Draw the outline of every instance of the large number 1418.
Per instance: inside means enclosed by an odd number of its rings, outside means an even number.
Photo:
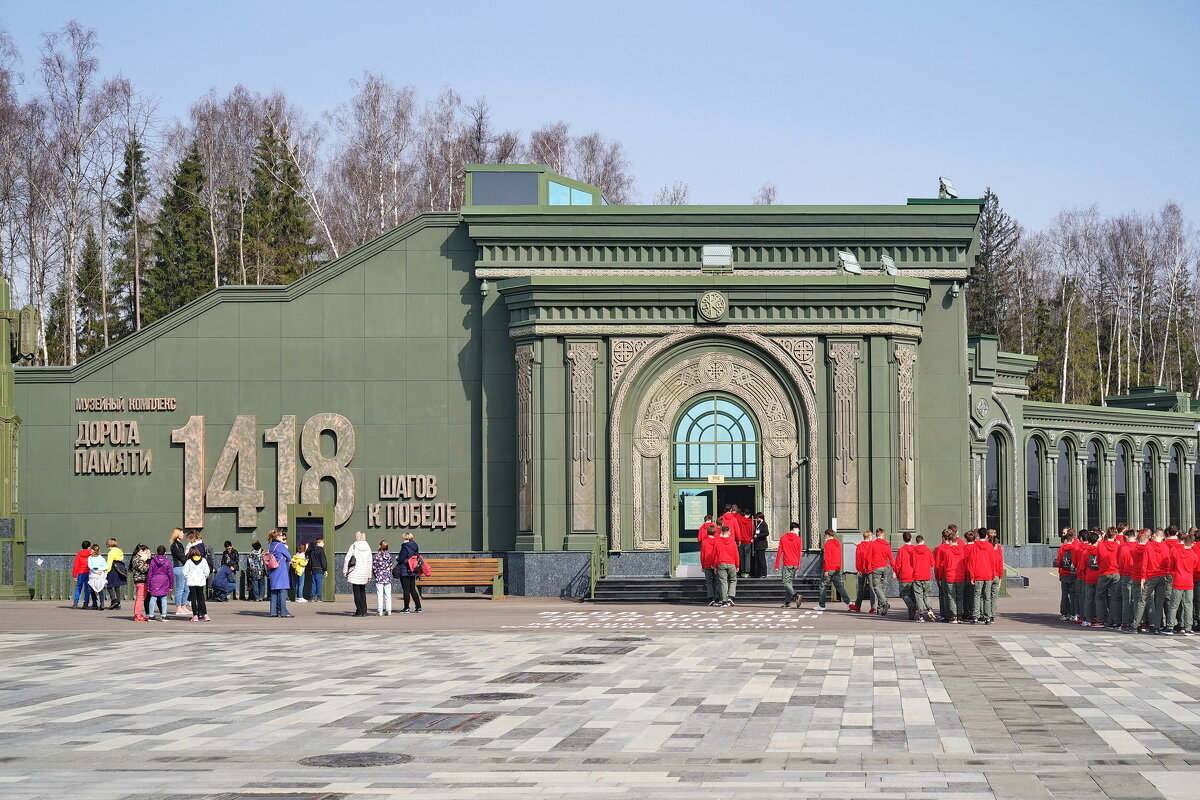
[[[184,445],[184,527],[203,528],[205,508],[238,508],[238,527],[256,527],[258,510],[264,507],[264,493],[257,488],[257,420],[255,416],[238,415],[205,489],[204,416],[192,416],[186,425],[172,431],[172,443]],[[328,479],[335,483],[334,523],[341,526],[353,512],[355,496],[354,478],[348,467],[356,452],[356,438],[352,423],[344,416],[334,413],[318,413],[306,421],[301,432],[299,450],[308,468],[299,484],[300,503],[320,503],[320,481]],[[276,445],[277,525],[287,526],[289,504],[297,502],[297,466],[296,415],[284,415],[278,424],[263,432],[263,442]],[[321,437],[326,430],[335,437],[334,453],[328,457],[322,452]]]

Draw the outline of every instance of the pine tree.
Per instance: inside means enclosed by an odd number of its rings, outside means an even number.
[[[1014,270],[1013,262],[1020,236],[1020,226],[1002,209],[997,195],[988,187],[985,193],[978,224],[980,245],[978,257],[967,292],[967,324],[969,333],[1002,335],[1005,316],[1012,303],[1010,294]]]
[[[119,193],[112,207],[117,233],[112,243],[115,254],[113,263],[116,322],[110,329],[114,340],[141,329],[143,319],[142,306],[145,277],[144,273],[151,242],[151,223],[143,217],[142,207],[149,193],[146,155],[139,140],[135,136],[126,144],[123,169],[117,178]]]
[[[100,243],[93,227],[89,226],[86,232],[77,275],[75,288],[78,311],[77,352],[80,359],[94,354],[104,349],[104,311],[102,294],[103,268],[100,256]]]
[[[311,269],[313,256],[318,251],[312,241],[313,231],[304,201],[295,189],[301,184],[299,172],[287,148],[287,128],[279,137],[271,124],[264,126],[255,150],[246,215],[246,239],[247,261],[255,270],[256,283],[289,283]]]
[[[180,162],[163,201],[153,238],[152,261],[146,272],[143,302],[143,321],[148,324],[203,294],[211,288],[210,271],[213,259],[207,212],[197,199],[204,182],[198,151],[193,144]]]

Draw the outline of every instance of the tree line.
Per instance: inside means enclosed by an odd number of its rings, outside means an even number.
[[[39,364],[75,364],[217,286],[288,283],[424,211],[454,211],[464,203],[463,165],[470,163],[537,163],[602,189],[611,205],[637,200],[629,160],[620,142],[595,132],[577,135],[562,120],[522,133],[498,128],[486,97],[469,102],[448,87],[431,99],[371,72],[350,83],[350,98],[328,113],[312,117],[278,91],[263,95],[239,84],[223,96],[211,91],[191,104],[185,119],[163,120],[153,99],[139,94],[127,78],[102,72],[97,32],[74,22],[44,35],[38,57],[25,73],[10,36],[0,28],[0,270],[14,288],[13,306],[30,303],[42,310]],[[1196,231],[1178,206],[1168,203],[1155,213],[1103,217],[1095,207],[1063,210],[1043,231],[1029,231],[1008,215],[989,187],[980,219],[980,253],[966,293],[969,331],[998,335],[1005,350],[1039,356],[1030,394],[1034,399],[1095,404],[1138,385],[1159,384],[1200,398],[1200,279]],[[676,180],[653,193],[654,204],[688,205],[689,184]],[[776,204],[777,186],[765,182],[751,198],[754,205]]]
[[[192,104],[185,120],[161,120],[154,99],[139,94],[128,79],[102,71],[97,32],[74,22],[44,35],[38,57],[27,73],[9,34],[0,28],[0,270],[14,288],[13,305],[29,303],[43,310],[38,364],[75,364],[217,286],[288,283],[424,211],[455,211],[464,201],[464,164],[535,162],[602,189],[610,204],[633,202],[634,182],[623,145],[596,132],[575,135],[565,121],[547,124],[524,135],[497,127],[486,97],[469,102],[448,87],[431,99],[370,72],[351,84],[350,99],[318,118],[307,114],[279,91],[263,94],[239,85],[223,96],[212,91]]]
[[[1028,231],[1002,209],[997,195],[988,188],[979,222],[980,252],[967,292],[969,331],[1000,336],[1002,349],[1040,358],[1031,382],[1032,400],[1101,405],[1104,397],[1128,393],[1135,386],[1159,385],[1200,398],[1200,238],[1178,205],[1168,202],[1155,212],[1102,216],[1095,206],[1063,210],[1042,231]]]

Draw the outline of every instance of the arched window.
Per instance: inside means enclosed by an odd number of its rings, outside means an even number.
[[[674,475],[677,480],[704,479],[711,475],[721,475],[731,479],[758,480],[759,445],[757,429],[751,415],[737,403],[722,395],[707,395],[695,402],[681,417],[676,427],[674,441],[675,462]]]
[[[1063,439],[1059,441],[1058,452],[1057,475],[1057,494],[1058,526],[1059,530],[1071,526],[1072,478],[1072,465],[1073,455],[1071,447],[1067,440]]]
[[[1142,461],[1142,527],[1153,530],[1155,526],[1155,500],[1154,467],[1153,463],[1154,457],[1153,448],[1148,444],[1143,448]]]
[[[1036,438],[1030,438],[1027,445],[1026,473],[1025,477],[1027,494],[1026,515],[1026,524],[1029,544],[1036,544],[1041,542],[1042,534],[1042,507],[1041,488],[1043,449],[1040,441]]]
[[[1168,524],[1177,526],[1181,525],[1181,491],[1180,472],[1182,460],[1182,455],[1179,446],[1172,446],[1171,451],[1168,475]]]
[[[1003,462],[1003,442],[998,434],[994,433],[988,436],[985,463],[985,527],[1001,532],[1002,527],[1001,522]]]
[[[1100,528],[1100,483],[1099,448],[1094,440],[1087,443],[1087,459],[1085,472],[1086,502],[1086,523],[1088,528]]]
[[[1132,524],[1128,515],[1128,492],[1127,471],[1129,460],[1129,449],[1123,442],[1117,445],[1114,477],[1115,493],[1115,505],[1116,523],[1124,522]]]

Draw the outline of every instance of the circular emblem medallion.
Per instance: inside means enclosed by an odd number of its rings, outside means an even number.
[[[976,405],[977,416],[981,419],[985,419],[988,415],[990,410],[990,405],[986,399],[980,398]]]
[[[699,299],[697,304],[699,313],[705,320],[712,321],[716,321],[722,318],[726,313],[728,306],[726,299],[719,291],[707,291]]]

